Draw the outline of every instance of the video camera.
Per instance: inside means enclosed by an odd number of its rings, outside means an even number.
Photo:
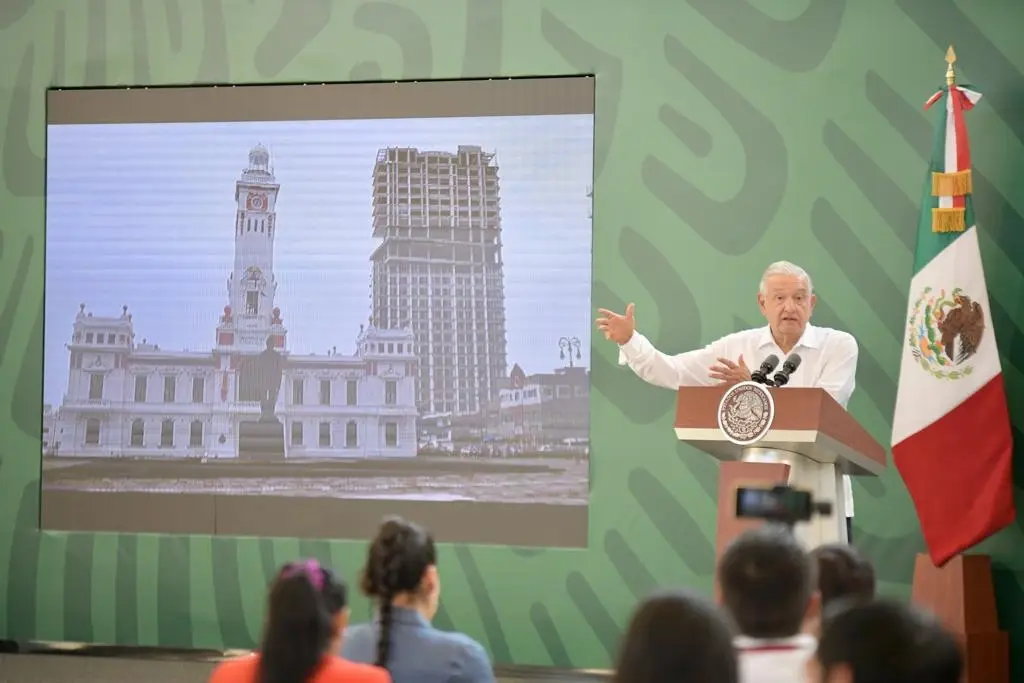
[[[783,524],[791,528],[798,522],[808,522],[816,515],[831,515],[833,505],[829,502],[814,501],[811,492],[797,490],[784,485],[779,485],[768,489],[746,488],[738,488],[736,499],[736,517],[760,519]]]

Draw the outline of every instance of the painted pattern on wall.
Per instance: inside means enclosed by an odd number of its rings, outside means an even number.
[[[955,3],[951,0],[686,0],[634,3],[617,0],[474,0],[423,2],[103,0],[5,0],[0,6],[0,637],[190,647],[251,646],[258,636],[264,587],[275,566],[302,553],[333,563],[352,578],[362,558],[363,544],[295,540],[45,533],[38,532],[44,242],[45,87],[250,82],[304,82],[597,73],[594,304],[619,309],[635,300],[639,325],[662,350],[679,352],[759,321],[753,298],[759,273],[769,261],[788,257],[810,269],[821,300],[815,322],[852,331],[862,342],[858,384],[850,409],[881,441],[888,443],[919,194],[933,126],[920,107],[941,81],[946,44],[955,43],[965,77],[987,95],[971,116],[976,198],[994,317],[1016,424],[1024,392],[1024,194],[1019,190],[1024,163],[1024,50],[1014,27],[1024,24],[1024,4]],[[438,623],[479,637],[497,662],[595,667],[608,665],[631,605],[659,583],[711,588],[716,467],[711,459],[674,442],[671,393],[645,385],[615,364],[615,351],[596,335],[593,361],[591,545],[587,552],[450,546],[443,553],[444,600]],[[894,470],[883,478],[856,483],[856,538],[877,564],[883,592],[907,595],[914,554],[924,548],[907,494]],[[1019,650],[1024,644],[1024,533],[1014,526],[981,547],[994,558],[1001,615]]]

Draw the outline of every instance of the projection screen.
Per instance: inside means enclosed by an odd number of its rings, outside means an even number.
[[[367,538],[385,514],[399,514],[426,524],[441,541],[571,547],[587,544],[594,81],[593,77],[475,81],[52,91],[48,92],[42,526],[47,529],[320,538]]]

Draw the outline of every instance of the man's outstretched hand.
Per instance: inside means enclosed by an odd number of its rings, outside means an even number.
[[[627,343],[632,337],[635,331],[634,304],[630,303],[626,308],[624,315],[602,308],[597,310],[600,315],[596,320],[597,327],[604,334],[605,338],[621,345]]]
[[[742,353],[736,363],[726,358],[718,358],[718,363],[709,368],[709,377],[719,380],[724,383],[729,384],[733,384],[751,380],[751,373],[744,361]]]

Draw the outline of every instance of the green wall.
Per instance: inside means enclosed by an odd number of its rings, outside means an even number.
[[[1014,411],[1024,398],[1024,304],[1022,298],[1024,122],[1019,103],[1024,89],[1023,2],[935,0],[500,0],[369,2],[210,0],[4,0],[0,5],[0,460],[0,637],[187,647],[249,646],[257,638],[264,585],[276,565],[300,553],[320,556],[353,575],[363,544],[290,540],[38,533],[44,243],[44,91],[51,86],[410,79],[589,73],[598,74],[594,303],[615,308],[635,300],[640,327],[664,350],[683,350],[757,321],[754,294],[759,271],[771,260],[787,257],[810,269],[821,297],[816,322],[849,330],[861,340],[861,362],[851,410],[884,443],[889,437],[918,198],[933,125],[920,106],[942,81],[946,45],[955,42],[966,77],[987,96],[969,116],[976,167],[975,187],[996,327]],[[657,583],[711,588],[716,468],[710,459],[673,442],[671,392],[650,388],[615,365],[615,350],[597,340],[593,374],[593,482],[590,548],[587,552],[530,551],[498,547],[449,547],[443,552],[444,604],[439,623],[479,637],[498,662],[607,666],[630,606]],[[909,499],[895,471],[856,486],[857,538],[877,564],[884,592],[907,595],[914,554],[923,548]],[[1019,649],[1024,646],[1024,534],[1015,526],[982,546],[994,557],[1001,614]]]

